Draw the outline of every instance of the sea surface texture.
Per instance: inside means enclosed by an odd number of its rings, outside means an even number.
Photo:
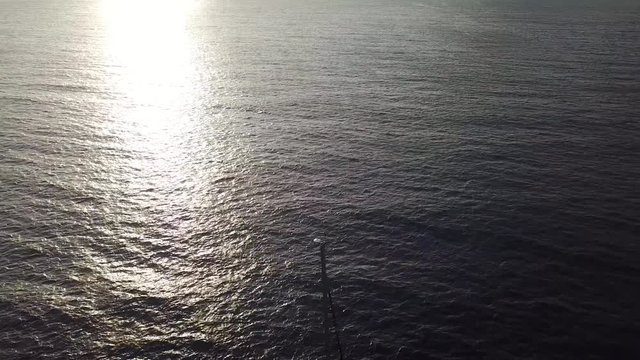
[[[636,1],[332,0],[0,0],[0,359],[302,359],[339,358],[333,333],[325,347],[318,238],[327,240],[328,272],[345,359],[640,359],[640,3]]]

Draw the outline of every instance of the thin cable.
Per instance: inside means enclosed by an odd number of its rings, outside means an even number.
[[[343,360],[343,351],[340,339],[339,332],[336,315],[334,309],[331,293],[331,292],[329,288],[327,288],[327,292],[329,300],[330,308],[332,315],[335,330],[335,334],[338,348],[340,356],[340,360]]]
[[[332,314],[333,323],[334,327],[334,332],[336,337],[337,345],[340,357],[340,360],[344,359],[342,347],[339,334],[339,329],[332,299],[329,282],[326,269],[326,251],[325,247],[326,243],[318,239],[314,239],[314,242],[320,243],[320,247],[321,267],[322,280],[324,284],[323,288],[323,296],[327,295],[329,302],[329,308]],[[326,316],[325,318],[325,324],[326,322]],[[326,308],[325,313],[326,315]]]

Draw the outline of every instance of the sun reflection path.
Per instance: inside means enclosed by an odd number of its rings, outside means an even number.
[[[223,315],[223,308],[201,305],[203,299],[227,297],[244,288],[243,283],[261,269],[250,261],[244,244],[251,241],[250,234],[242,232],[242,221],[226,203],[227,196],[237,196],[232,192],[211,192],[212,184],[224,175],[228,156],[236,156],[232,146],[221,145],[217,135],[227,130],[211,122],[203,104],[212,97],[208,90],[212,83],[205,77],[214,66],[213,61],[202,62],[204,56],[190,26],[197,2],[185,0],[103,0],[100,10],[104,32],[104,53],[105,83],[109,94],[105,100],[105,109],[109,115],[104,127],[114,151],[107,155],[110,171],[109,190],[112,200],[104,214],[109,218],[108,237],[113,243],[107,251],[96,251],[88,254],[100,273],[114,287],[118,297],[140,294],[181,306],[197,304],[191,318],[180,319],[180,326],[197,331],[206,338],[213,332],[218,341],[224,341],[224,335],[211,325]],[[239,308],[239,300],[227,299],[225,303],[230,308]],[[115,340],[121,333],[116,331],[113,336]]]
[[[108,58],[111,64],[111,80],[115,81],[120,94],[128,100],[130,107],[138,109],[131,114],[139,124],[155,128],[162,127],[166,128],[166,122],[172,120],[173,116],[161,116],[165,111],[174,109],[189,99],[194,87],[194,76],[192,56],[192,43],[187,30],[188,18],[193,5],[193,1],[145,0],[103,0],[102,13],[106,28],[106,41]]]
[[[197,96],[196,68],[194,64],[194,43],[188,30],[189,18],[194,6],[194,0],[103,0],[101,10],[105,28],[105,56],[108,72],[106,76],[112,88],[113,100],[111,113],[125,145],[131,150],[146,155],[136,157],[138,164],[133,164],[134,168],[163,170],[165,174],[176,173],[173,168],[183,154],[180,144],[184,146],[189,129],[189,110]]]
[[[122,194],[127,200],[114,205],[120,212],[137,214],[141,219],[139,228],[122,226],[143,233],[137,235],[141,242],[158,242],[149,246],[169,246],[166,242],[173,236],[162,229],[162,225],[178,231],[188,225],[180,221],[181,211],[188,210],[192,202],[197,201],[190,190],[198,178],[190,164],[191,138],[195,132],[191,111],[198,96],[196,74],[194,42],[188,28],[190,16],[195,3],[189,0],[102,0],[100,11],[104,33],[105,80],[109,88],[108,106],[111,120],[107,131],[118,139],[119,159],[113,165],[114,179],[114,193]],[[175,279],[162,280],[170,274],[153,273],[142,268],[122,269],[123,274],[112,274],[114,279],[124,279],[125,275],[136,274],[121,283],[143,289],[152,284],[167,283],[176,285]],[[127,246],[133,251],[136,244],[132,243]],[[155,226],[156,236],[149,234]],[[140,284],[136,285],[132,279],[140,279]]]

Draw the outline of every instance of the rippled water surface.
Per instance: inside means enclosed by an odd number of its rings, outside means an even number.
[[[329,272],[346,359],[640,359],[640,185],[640,8],[635,2],[573,1],[192,0],[0,0],[0,359],[318,359],[326,354],[316,236],[328,240]]]

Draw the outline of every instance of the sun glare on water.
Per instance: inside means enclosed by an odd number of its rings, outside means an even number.
[[[105,80],[111,95],[109,110],[113,129],[122,139],[122,145],[130,151],[140,155],[132,157],[138,163],[129,165],[147,171],[155,170],[154,176],[161,172],[176,173],[176,166],[184,156],[184,145],[189,128],[189,113],[197,94],[196,67],[194,63],[194,42],[188,26],[195,2],[187,0],[102,0],[100,11],[104,33]],[[138,177],[152,176],[146,172]]]
[[[175,123],[180,108],[192,96],[194,84],[193,77],[192,44],[188,30],[188,19],[193,7],[193,1],[173,0],[103,0],[101,9],[106,31],[106,53],[111,72],[109,76],[116,94],[126,101],[127,106],[120,108],[126,112],[120,116],[155,130],[167,129],[169,122]]]
[[[193,7],[193,1],[175,0],[103,0],[99,9],[103,32],[103,56],[104,78],[109,95],[105,102],[109,116],[104,129],[119,142],[114,145],[120,150],[112,165],[114,181],[132,205],[132,212],[151,227],[164,222],[169,222],[180,230],[184,225],[171,219],[179,217],[176,209],[187,207],[194,201],[188,191],[198,179],[190,165],[191,137],[193,133],[193,103],[197,96],[196,66],[194,60],[194,42],[189,29],[189,20]],[[177,284],[168,273],[157,273],[145,267],[113,270],[107,266],[105,276],[125,286],[161,293],[171,290],[168,285],[162,287],[157,284]],[[149,214],[138,211],[142,208],[154,209],[155,213]],[[128,246],[135,250],[135,241],[129,241]],[[151,242],[160,241],[156,239],[144,239]]]

